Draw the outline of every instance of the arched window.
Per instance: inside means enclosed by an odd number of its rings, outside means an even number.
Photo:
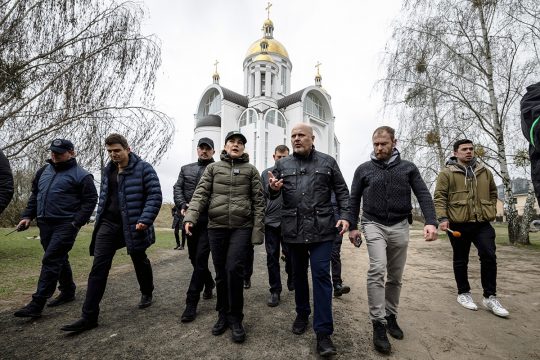
[[[252,108],[247,108],[241,115],[238,121],[239,128],[246,126],[248,124],[256,123],[257,119],[257,112]]]
[[[203,111],[203,116],[205,116],[211,114],[217,114],[220,112],[221,108],[221,97],[220,93],[216,90],[214,89],[208,96],[205,102],[204,110]]]
[[[268,128],[268,124],[273,124],[283,128],[286,128],[286,120],[283,114],[279,111],[275,109],[269,109],[265,114],[265,127]]]
[[[319,99],[314,95],[310,93],[309,93],[306,98],[304,102],[304,109],[305,113],[320,119],[325,119],[325,113],[323,105]]]

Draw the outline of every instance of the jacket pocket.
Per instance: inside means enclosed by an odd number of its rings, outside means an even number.
[[[455,201],[450,201],[448,205],[448,217],[451,222],[467,222],[469,219],[469,209],[467,204],[467,200],[459,200]]]
[[[496,216],[496,206],[489,200],[482,199],[480,200],[481,204],[481,209],[483,218],[487,221],[491,221],[495,220]]]
[[[334,214],[333,208],[320,208],[315,210],[316,228],[319,234],[324,234],[337,233],[337,229],[335,226],[336,222]]]
[[[297,214],[297,209],[282,209],[281,216],[281,228],[282,236],[285,238],[297,237],[298,233],[298,229],[297,222],[298,221]]]
[[[280,174],[280,178],[283,179],[283,190],[287,191],[288,190],[296,190],[297,186],[297,169],[293,168],[286,168],[288,169],[283,169]]]

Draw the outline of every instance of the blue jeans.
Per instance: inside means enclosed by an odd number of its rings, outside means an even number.
[[[327,241],[318,243],[300,244],[292,243],[288,244],[291,258],[294,276],[295,293],[296,311],[299,316],[308,316],[311,312],[309,300],[308,267],[308,260],[311,267],[313,290],[314,315],[313,320],[313,328],[315,332],[329,335],[333,334],[332,298],[332,284],[330,276],[330,262],[333,245],[333,241]]]
[[[78,232],[78,229],[73,226],[70,221],[46,221],[38,220],[38,226],[40,230],[40,241],[45,252],[42,259],[42,266],[36,292],[33,295],[33,300],[38,303],[44,305],[47,299],[51,297],[54,293],[57,283],[60,283],[58,288],[65,296],[73,296],[75,293],[75,285],[72,272],[68,258],[68,253],[73,246]]]

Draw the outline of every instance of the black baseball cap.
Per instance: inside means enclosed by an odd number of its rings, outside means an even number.
[[[204,137],[200,139],[199,138],[198,144],[197,146],[199,147],[204,144],[208,146],[212,149],[214,149],[214,142],[210,138]]]
[[[73,143],[69,140],[63,139],[56,139],[52,141],[50,146],[49,149],[50,150],[56,153],[60,153],[61,154],[66,152],[67,151],[73,151],[74,147]]]
[[[239,137],[243,142],[245,145],[247,142],[247,140],[245,136],[239,131],[230,131],[227,135],[225,139],[225,143],[227,143],[227,141],[233,137]]]

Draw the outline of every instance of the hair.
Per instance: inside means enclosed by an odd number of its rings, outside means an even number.
[[[395,138],[395,131],[392,127],[386,126],[381,126],[374,130],[372,137],[376,135],[376,134],[380,134],[385,132],[389,134],[391,138],[392,142]]]
[[[284,153],[285,152],[290,153],[290,152],[289,148],[285,145],[278,145],[275,149],[274,154],[280,152],[280,153]]]
[[[108,135],[105,141],[105,145],[107,145],[120,144],[123,148],[124,149],[128,149],[129,147],[127,140],[125,137],[119,134],[115,133]]]
[[[465,144],[473,144],[473,142],[471,140],[467,139],[463,139],[456,141],[453,145],[453,149],[455,153],[458,149],[460,145]]]

